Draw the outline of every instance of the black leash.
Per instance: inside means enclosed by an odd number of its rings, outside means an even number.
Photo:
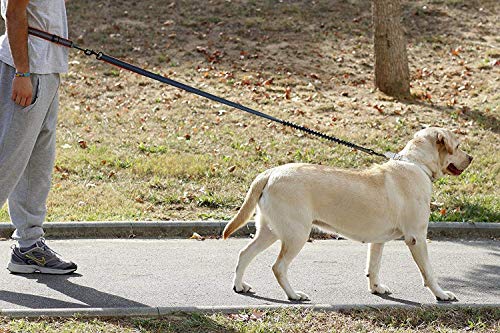
[[[74,48],[84,52],[85,55],[90,56],[95,55],[97,59],[152,79],[178,88],[183,90],[206,98],[232,107],[252,114],[310,134],[369,154],[382,157],[391,158],[389,155],[379,153],[371,149],[363,147],[347,141],[331,136],[325,134],[291,122],[274,117],[220,97],[214,95],[192,87],[160,75],[151,72],[107,55],[102,52],[96,52],[90,49],[84,49],[76,45],[71,40],[30,27],[28,30],[29,34],[69,48]]]

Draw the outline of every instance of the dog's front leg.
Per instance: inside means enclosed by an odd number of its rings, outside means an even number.
[[[380,283],[379,274],[380,267],[382,254],[384,243],[371,243],[368,245],[367,268],[368,287],[371,293],[378,294],[387,294],[391,293],[390,289],[386,286]]]
[[[438,284],[429,261],[428,253],[427,249],[427,245],[425,237],[421,237],[417,238],[413,236],[409,238],[405,237],[405,241],[410,249],[412,255],[416,263],[419,268],[423,278],[424,286],[428,287],[434,295],[438,301],[452,301],[457,300],[456,296],[451,292],[443,290]]]

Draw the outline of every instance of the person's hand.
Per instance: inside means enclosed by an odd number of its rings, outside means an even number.
[[[17,104],[25,107],[31,104],[33,95],[33,89],[30,77],[16,77],[13,79],[12,90],[12,94],[11,99]]]

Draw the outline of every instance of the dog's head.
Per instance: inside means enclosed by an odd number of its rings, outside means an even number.
[[[428,167],[432,171],[434,180],[446,174],[456,176],[460,175],[470,164],[473,158],[459,148],[460,142],[453,132],[445,129],[434,127],[428,127],[416,133],[412,141],[418,153],[419,161]]]

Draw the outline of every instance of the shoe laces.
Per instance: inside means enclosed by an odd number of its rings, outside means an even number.
[[[61,259],[61,255],[52,249],[46,244],[45,239],[46,238],[42,238],[44,237],[40,238],[40,243],[42,244],[42,248],[45,252],[46,251],[60,259]]]

